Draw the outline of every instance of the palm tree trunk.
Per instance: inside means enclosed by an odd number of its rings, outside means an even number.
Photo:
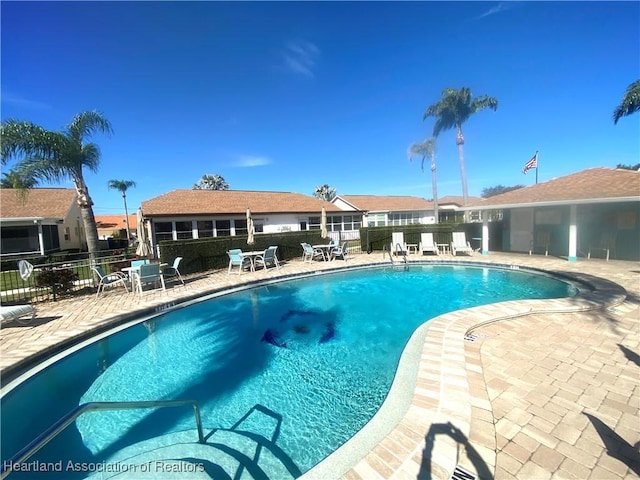
[[[461,177],[463,196],[463,206],[467,206],[468,202],[468,191],[467,184],[466,171],[464,159],[464,138],[462,130],[460,125],[456,125],[457,134],[456,137],[456,142],[458,149],[459,160]],[[467,210],[464,213],[464,222],[467,223],[469,216]]]
[[[437,224],[439,223],[438,200],[437,188],[436,171],[435,154],[431,154],[431,161],[432,183],[432,188],[434,203],[434,209],[435,223]]]
[[[127,235],[127,241],[129,242],[131,238],[129,222],[128,218],[128,214],[126,198],[126,193],[123,192],[122,196],[123,196],[124,207],[125,211],[125,219]]]
[[[83,223],[89,256],[90,266],[95,266],[98,252],[99,252],[99,245],[96,220],[92,208],[93,203],[88,192],[88,188],[81,175],[76,175],[73,181],[78,195],[78,203],[80,210]]]

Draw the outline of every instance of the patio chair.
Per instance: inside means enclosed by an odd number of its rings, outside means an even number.
[[[127,285],[128,277],[121,272],[114,272],[107,275],[101,266],[96,266],[91,268],[96,274],[99,278],[99,282],[97,288],[96,298],[98,298],[101,292],[104,292],[105,287],[109,286],[113,286],[122,285],[128,294],[128,289]]]
[[[321,250],[313,248],[310,244],[306,243],[300,243],[303,248],[303,262],[312,262],[315,258],[319,257],[325,260],[324,254]]]
[[[587,258],[590,259],[592,250],[598,251],[599,250],[603,251],[606,255],[606,261],[608,261],[610,257],[610,253],[612,250],[615,254],[615,251],[617,236],[615,232],[603,232],[600,237],[599,242],[594,245],[590,246],[588,251]]]
[[[261,264],[266,271],[268,263],[276,267],[278,270],[280,267],[276,253],[278,246],[269,246],[262,255],[256,257],[254,261],[254,268],[256,268]]]
[[[545,252],[545,256],[548,256],[549,247],[550,243],[550,231],[541,230],[536,232],[535,238],[531,242],[530,246],[529,255],[533,254],[537,250]]]
[[[404,232],[393,232],[392,235],[391,248],[391,252],[397,255],[399,254],[406,255],[407,251],[407,246],[404,240]]]
[[[155,288],[160,283],[163,291],[166,291],[163,274],[160,270],[160,263],[149,263],[141,265],[137,271],[134,271],[134,281],[137,289],[141,296],[143,295],[143,285],[153,283]]]
[[[342,245],[331,250],[330,256],[330,260],[335,260],[335,258],[340,257],[345,261],[347,261],[347,242],[344,242]]]
[[[180,263],[183,257],[176,257],[173,262],[172,266],[165,267],[162,272],[162,274],[165,279],[176,278],[181,282],[184,287],[185,283],[178,269]]]
[[[0,306],[0,324],[14,320],[18,320],[18,323],[24,324],[31,320],[35,319],[36,313],[36,309],[30,303],[25,305],[13,305],[9,306],[5,305]],[[25,320],[19,320],[20,319],[29,315],[29,319]]]
[[[454,257],[458,252],[467,254],[471,256],[473,255],[474,251],[470,245],[466,238],[465,232],[452,232],[451,252]]]
[[[251,267],[251,259],[242,256],[242,249],[233,249],[228,251],[227,251],[230,261],[229,260],[228,274],[231,274],[233,267],[238,267],[238,274],[242,273],[242,269],[245,267]]]
[[[431,252],[438,256],[440,253],[436,243],[434,242],[433,233],[421,233],[421,239],[419,245],[419,250],[422,255],[426,252]]]
[[[148,259],[140,259],[138,260],[132,260],[131,262],[131,266],[132,268],[136,268],[142,265],[150,263]]]

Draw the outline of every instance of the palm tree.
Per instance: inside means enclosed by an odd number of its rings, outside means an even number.
[[[423,120],[432,115],[436,119],[433,130],[433,136],[437,137],[441,131],[456,128],[456,142],[458,149],[463,195],[463,204],[466,206],[468,202],[468,194],[466,174],[464,159],[464,136],[462,130],[462,124],[469,119],[471,115],[476,113],[483,109],[490,108],[495,111],[498,105],[498,101],[494,97],[484,96],[473,98],[469,88],[464,87],[458,90],[450,88],[443,90],[441,100],[427,108],[423,116]],[[465,220],[468,216],[465,211]]]
[[[213,175],[209,174],[205,174],[197,183],[193,185],[193,189],[218,190],[229,190],[229,185],[221,175],[215,174]]]
[[[320,185],[315,188],[313,195],[316,198],[327,201],[331,201],[336,195],[336,189],[331,187],[327,184],[323,184],[325,185]]]
[[[19,171],[13,169],[8,172],[2,172],[2,178],[0,181],[0,188],[4,188],[24,190],[32,188],[36,186],[37,182],[34,178],[30,178],[21,174]]]
[[[613,119],[615,125],[621,117],[630,115],[640,109],[640,80],[637,80],[628,86],[621,103],[613,112]]]
[[[127,240],[131,239],[130,229],[128,217],[128,212],[126,198],[126,191],[131,187],[135,187],[136,185],[134,181],[126,180],[110,180],[108,184],[108,188],[117,190],[121,192],[123,198],[125,213],[125,218],[127,234]]]
[[[427,157],[429,157],[431,161],[432,183],[432,190],[434,202],[434,209],[435,223],[439,223],[438,203],[435,156],[436,152],[436,137],[430,137],[423,142],[413,144],[409,147],[408,152],[410,162],[413,158],[413,157],[418,155],[422,157],[421,166],[422,171],[424,171],[424,162]]]
[[[21,156],[17,168],[21,175],[32,178],[37,182],[58,183],[66,179],[72,179],[77,193],[77,200],[83,221],[90,260],[93,265],[99,249],[96,221],[92,207],[93,203],[83,173],[85,167],[93,172],[97,172],[100,158],[100,150],[96,144],[85,142],[86,138],[97,132],[112,134],[111,123],[98,111],[86,111],[76,115],[62,132],[50,131],[30,122],[11,119],[1,123],[0,134],[2,141],[0,158],[3,165],[11,158]]]

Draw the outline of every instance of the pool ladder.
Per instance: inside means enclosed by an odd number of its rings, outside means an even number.
[[[184,406],[189,404],[193,406],[195,419],[198,433],[198,443],[205,443],[200,413],[199,405],[197,401],[193,400],[156,400],[154,401],[105,402],[91,402],[82,404],[72,410],[62,417],[12,457],[8,460],[3,462],[0,474],[0,479],[6,478],[13,470],[13,466],[24,462],[47,444],[73,422],[81,415],[87,412],[96,411],[105,411],[173,407]]]
[[[402,247],[403,246],[399,243],[398,242],[395,246],[395,253],[398,254],[398,253],[402,254],[404,263],[406,264],[407,263],[407,259],[406,252]],[[384,245],[383,248],[383,254],[384,256],[384,251],[387,251],[390,259],[391,263],[395,263],[393,256],[392,251],[386,249],[386,245]]]

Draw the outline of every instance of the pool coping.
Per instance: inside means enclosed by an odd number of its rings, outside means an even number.
[[[608,280],[578,272],[567,272],[505,263],[483,262],[474,259],[426,260],[417,262],[409,261],[410,265],[465,265],[476,267],[521,269],[579,281],[590,285],[595,289],[567,299],[510,301],[452,312],[432,319],[423,333],[417,328],[403,354],[399,369],[388,396],[380,410],[365,427],[350,440],[300,478],[336,478],[353,472],[361,478],[382,478],[378,472],[381,455],[386,451],[396,452],[399,444],[405,450],[399,470],[414,476],[419,472],[425,433],[432,424],[449,422],[468,437],[470,428],[471,404],[464,360],[464,336],[484,324],[537,313],[575,312],[615,306],[626,299],[626,289]],[[27,365],[32,365],[85,339],[123,324],[174,308],[178,308],[207,296],[222,294],[286,280],[381,266],[390,267],[389,261],[374,262],[361,265],[345,265],[332,268],[283,275],[266,279],[252,280],[232,287],[224,286],[197,291],[178,299],[154,301],[147,307],[131,313],[116,314],[95,324],[89,329],[42,350],[2,370],[3,386],[9,373],[14,378],[19,370],[28,370]],[[438,440],[431,449],[431,470],[433,478],[450,478],[458,455],[456,441]],[[377,425],[390,431],[382,441],[369,441],[369,447],[352,449],[360,437]],[[406,413],[395,425],[384,415],[388,409],[402,410]],[[413,362],[413,388],[409,388],[412,380],[406,378],[407,368],[411,368]],[[398,390],[403,392],[405,408],[398,407]],[[339,460],[339,456],[349,452],[347,463]],[[492,459],[485,459],[495,468],[495,451]],[[445,405],[443,398],[452,399]]]

